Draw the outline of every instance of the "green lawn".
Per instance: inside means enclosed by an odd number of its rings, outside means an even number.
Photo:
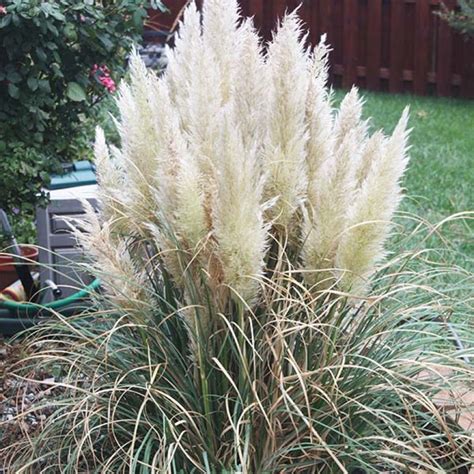
[[[411,115],[411,160],[410,167],[404,181],[407,196],[402,207],[404,211],[412,212],[433,223],[454,214],[467,211],[474,211],[474,101],[376,93],[361,91],[366,101],[365,110],[366,117],[373,117],[371,122],[373,130],[382,128],[387,132],[391,132],[406,105],[410,105]],[[443,235],[452,248],[464,255],[456,261],[471,267],[474,256],[474,220],[458,220],[443,227]],[[336,91],[336,103],[343,97],[343,91]]]

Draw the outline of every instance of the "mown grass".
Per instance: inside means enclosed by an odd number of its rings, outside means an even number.
[[[404,181],[407,196],[402,207],[403,211],[413,213],[434,224],[450,216],[474,211],[474,102],[464,100],[377,93],[361,91],[366,101],[364,111],[365,117],[371,117],[372,129],[383,129],[388,133],[392,131],[406,105],[410,105],[411,115],[410,125],[413,129],[411,136],[411,163]],[[448,245],[456,255],[455,262],[464,267],[474,269],[474,214],[463,219],[455,219],[442,226],[443,243]],[[344,92],[337,90],[335,96],[336,104],[343,96]],[[429,243],[435,247],[439,241],[439,236]]]

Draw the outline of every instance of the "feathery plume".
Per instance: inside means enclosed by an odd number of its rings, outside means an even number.
[[[407,128],[408,118],[408,109],[405,109],[400,120],[391,137],[383,142],[378,138],[373,142],[377,144],[378,149],[374,151],[371,165],[363,182],[358,196],[348,213],[348,227],[341,240],[337,253],[337,266],[342,273],[341,282],[341,287],[355,294],[363,293],[368,279],[375,269],[375,264],[384,257],[384,244],[389,234],[391,219],[401,200],[400,180],[404,173],[408,163],[407,148],[408,134]]]
[[[219,77],[219,88],[213,91],[214,94],[219,94],[223,105],[227,103],[233,95],[236,80],[240,77],[239,70],[239,52],[237,46],[239,41],[238,26],[240,19],[240,8],[237,0],[228,0],[224,2],[220,0],[206,0],[203,5],[202,36],[203,46],[206,51],[213,59],[213,65]]]
[[[239,29],[239,42],[237,46],[239,55],[239,71],[241,79],[235,80],[235,106],[236,116],[242,132],[242,137],[247,147],[256,146],[260,147],[265,137],[268,117],[268,105],[269,101],[267,71],[261,43],[252,21],[248,18]],[[261,160],[261,154],[260,149],[257,157]]]
[[[120,133],[122,151],[126,153],[131,165],[129,175],[138,185],[140,181],[153,185],[156,169],[156,157],[161,146],[160,131],[153,120],[153,109],[150,102],[150,92],[151,76],[137,51],[133,50],[130,60],[130,85],[122,84],[119,91],[118,103],[121,114]]]
[[[308,54],[305,48],[301,22],[295,12],[286,15],[269,45],[267,65],[269,76],[270,99],[268,133],[264,154],[265,166],[268,176],[266,182],[265,196],[270,199],[278,196],[278,200],[270,211],[270,218],[279,226],[287,227],[305,198],[307,185],[306,145],[308,137],[305,116],[309,81],[308,62]]]
[[[183,112],[185,104],[192,92],[192,81],[193,75],[200,61],[202,40],[201,37],[201,18],[195,3],[191,2],[186,8],[183,14],[183,19],[179,22],[179,27],[175,36],[175,47],[166,46],[166,56],[168,62],[165,75],[169,88],[172,102]],[[185,117],[181,117],[182,121],[182,126],[186,129],[187,125]]]
[[[362,118],[363,100],[360,98],[357,87],[354,86],[348,94],[347,93],[341,103],[340,108],[335,121],[334,132],[336,143],[336,147],[341,146],[344,139],[350,132],[355,130],[357,139],[360,144],[366,139],[368,127],[367,121],[363,121]]]
[[[99,185],[98,189],[99,199],[101,203],[101,209],[102,215],[105,220],[113,222],[114,226],[118,226],[124,215],[117,211],[121,206],[121,199],[118,192],[123,182],[123,174],[116,164],[111,159],[104,132],[101,127],[96,127],[94,150],[96,173]]]
[[[124,83],[120,84],[117,102],[120,112],[120,120],[118,127],[121,143],[121,153],[124,165],[127,169],[124,186],[128,195],[128,204],[130,217],[139,231],[146,234],[143,222],[153,221],[156,213],[153,196],[157,173],[157,158],[161,146],[160,133],[154,121],[149,99],[151,78],[137,52],[132,52],[131,63],[130,85]]]
[[[178,234],[183,240],[187,249],[196,250],[204,245],[204,240],[209,231],[208,226],[207,212],[205,207],[202,177],[199,170],[197,161],[195,157],[187,148],[186,144],[182,142],[177,144],[178,148],[178,154],[180,158],[177,171],[176,188],[176,205],[174,215],[175,226]]]
[[[192,93],[179,111],[185,119],[187,124],[186,130],[188,137],[190,149],[198,158],[201,171],[210,184],[210,188],[213,188],[215,180],[215,167],[219,157],[216,151],[215,143],[220,131],[220,125],[216,119],[220,114],[222,106],[221,84],[220,69],[215,62],[213,53],[211,48],[202,46],[199,62],[193,72],[191,81]]]
[[[326,285],[332,283],[332,278],[328,272],[335,268],[335,255],[339,240],[347,224],[347,211],[353,201],[355,188],[354,168],[351,161],[357,159],[358,147],[357,130],[353,130],[348,133],[331,159],[327,160],[322,164],[319,175],[319,187],[313,186],[311,207],[307,213],[304,225],[304,234],[303,253],[305,268],[309,270],[324,270],[320,272],[311,272],[306,275],[309,283],[313,285],[325,281]]]
[[[385,139],[384,135],[382,131],[376,131],[367,141],[364,146],[359,166],[356,172],[357,187],[360,188],[362,184],[366,178],[369,171],[373,163],[383,151],[384,143]]]
[[[90,259],[90,266],[95,274],[100,276],[102,285],[110,301],[116,306],[134,316],[140,320],[148,313],[150,288],[148,286],[145,270],[133,262],[126,240],[118,238],[112,232],[113,223],[109,221],[102,221],[88,201],[84,200],[82,203],[85,213],[81,221],[80,229],[75,228],[75,234],[79,242]]]
[[[319,44],[315,49],[311,58],[310,73],[311,74],[308,93],[306,119],[308,124],[307,164],[308,168],[308,199],[309,207],[314,209],[317,189],[320,185],[319,181],[322,177],[319,174],[320,168],[326,161],[331,159],[333,153],[335,141],[333,131],[333,114],[330,95],[327,88],[328,72],[328,57],[330,49],[326,43],[326,38],[324,34]]]
[[[233,111],[226,109],[223,113],[221,134],[219,138],[219,148],[221,159],[218,175],[216,200],[214,206],[213,217],[218,258],[222,263],[224,283],[232,288],[246,301],[252,301],[256,296],[258,285],[256,279],[261,275],[263,267],[263,261],[266,245],[266,231],[263,219],[263,212],[261,202],[262,189],[258,171],[255,148],[246,148],[243,142],[239,127],[232,119]]]

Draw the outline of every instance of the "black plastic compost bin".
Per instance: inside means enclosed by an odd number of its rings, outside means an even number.
[[[64,316],[76,314],[88,308],[89,294],[99,288],[99,282],[81,270],[79,264],[84,256],[71,232],[69,223],[78,220],[84,212],[81,200],[86,198],[94,208],[98,205],[95,196],[97,182],[93,166],[88,162],[78,162],[67,167],[64,174],[52,177],[48,191],[51,200],[46,208],[38,208],[36,220],[39,250],[39,287],[37,300],[33,303],[22,303],[0,300],[0,334],[12,335],[58,313]],[[17,268],[24,270],[26,266],[19,261]]]

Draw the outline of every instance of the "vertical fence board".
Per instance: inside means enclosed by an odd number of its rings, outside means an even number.
[[[284,15],[287,9],[287,1],[285,0],[272,0],[273,2],[273,17],[274,19],[278,19],[278,21],[280,21]]]
[[[322,34],[321,27],[320,2],[319,0],[314,0],[308,3],[311,9],[310,12],[310,36],[312,44],[315,45],[319,42],[321,34]]]
[[[254,21],[257,28],[261,29],[263,25],[264,11],[263,0],[248,0],[248,5],[249,15],[254,17]]]
[[[381,47],[382,49],[381,35],[380,35],[382,27],[382,0],[368,0],[368,14],[367,37],[367,74],[366,81],[367,87],[373,90],[379,90],[380,86]]]
[[[453,62],[452,58],[453,36],[452,30],[445,20],[438,19],[439,23],[438,31],[437,52],[436,82],[437,92],[439,96],[447,96],[451,95],[452,67]],[[452,8],[456,6],[456,0],[445,0],[445,4],[448,8]]]
[[[266,40],[269,40],[274,29],[276,25],[276,19],[274,16],[274,9],[272,0],[264,0],[263,5],[263,15],[261,27],[262,34]]]
[[[430,8],[430,4],[425,0],[417,0],[415,8],[415,58],[414,69],[413,90],[416,94],[425,95],[427,91],[427,79],[429,64],[430,53],[429,48],[429,33],[430,17],[431,13]]]
[[[403,24],[404,2],[401,1],[391,2],[390,36],[390,58],[389,81],[389,91],[397,93],[403,91]]]
[[[328,42],[331,43],[333,35],[332,20],[333,0],[319,0],[319,7],[320,29],[322,35],[326,33],[328,38]]]
[[[345,88],[352,86],[357,80],[356,62],[357,21],[358,3],[352,0],[344,0],[343,25],[343,46],[344,50],[343,63],[343,68],[344,66],[342,84]]]

